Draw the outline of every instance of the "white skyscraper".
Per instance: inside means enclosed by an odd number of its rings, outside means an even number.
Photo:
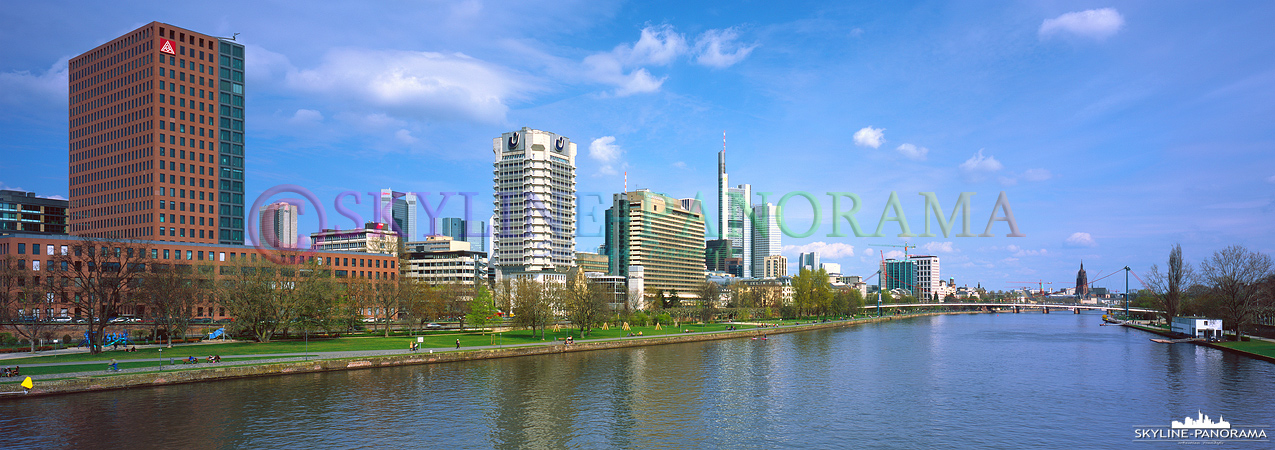
[[[728,214],[726,238],[730,240],[733,256],[741,258],[743,269],[742,277],[747,278],[753,277],[753,222],[751,218],[752,211],[751,198],[751,185],[743,184],[735,188],[728,188]]]
[[[518,131],[508,132],[493,140],[494,164],[494,194],[493,247],[489,259],[492,265],[503,271],[536,271],[573,265],[576,222],[575,158],[578,149],[568,138],[552,133],[525,127]]]
[[[933,294],[937,293],[941,279],[940,275],[939,256],[913,255],[908,258],[916,262],[916,286],[914,294],[919,301],[926,302],[934,300],[942,301],[942,298],[934,299]]]
[[[418,202],[416,194],[411,192],[404,193],[394,191],[388,188],[380,190],[380,198],[378,204],[377,217],[374,217],[374,222],[383,223],[390,225],[405,238],[405,242],[419,240],[424,236],[418,233]]]
[[[754,277],[763,277],[765,273],[765,259],[769,256],[779,255],[782,249],[781,238],[782,234],[778,224],[778,207],[770,203],[756,205],[753,207],[752,232],[752,241],[751,270]]]
[[[717,228],[714,235],[719,239],[726,239],[728,226],[728,201],[727,197],[729,191],[728,178],[725,165],[725,133],[723,133],[723,148],[718,156],[718,195]]]
[[[296,248],[298,244],[297,228],[298,218],[298,206],[284,202],[276,202],[262,207],[260,211],[260,221],[261,243],[273,248]]]

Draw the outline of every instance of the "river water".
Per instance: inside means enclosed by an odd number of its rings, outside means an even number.
[[[60,396],[0,400],[0,448],[813,448],[1182,448],[1172,443],[1133,442],[1135,425],[1166,426],[1198,411],[1239,424],[1275,425],[1275,365],[1189,344],[1150,343],[1151,334],[1122,327],[1099,326],[1098,315],[1024,314],[932,316],[832,330],[776,335],[765,341],[744,339],[421,366],[286,376]]]

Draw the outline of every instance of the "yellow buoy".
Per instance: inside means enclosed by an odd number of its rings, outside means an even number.
[[[32,389],[33,387],[33,382],[31,377],[26,377],[24,381],[21,384],[22,387],[26,389]]]

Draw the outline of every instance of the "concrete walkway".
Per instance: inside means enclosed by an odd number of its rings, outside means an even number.
[[[262,354],[222,355],[221,363],[208,363],[205,359],[208,355],[198,353],[198,344],[188,344],[172,348],[173,352],[181,352],[184,356],[170,358],[175,364],[134,368],[122,368],[118,371],[112,371],[106,368],[106,363],[102,361],[86,361],[28,364],[21,366],[27,368],[94,364],[103,365],[102,370],[29,376],[34,380],[84,377],[131,373],[143,373],[170,370],[190,370],[229,366],[279,363],[312,360],[337,359],[438,352],[478,350],[549,345],[564,345],[560,340],[540,342],[497,345],[467,346],[458,349],[451,347],[425,348],[413,352],[407,349]],[[662,335],[622,337],[583,340],[577,342],[583,343],[665,337],[670,335]],[[117,363],[142,362],[169,362],[170,357],[129,359],[115,358]],[[87,353],[87,349],[66,349],[42,352],[41,355],[73,353]],[[751,328],[743,330],[703,332],[706,333],[739,333],[744,334],[757,328]],[[193,353],[200,361],[194,364],[188,364],[181,362]],[[142,348],[167,347],[162,344],[136,346]],[[117,352],[102,353],[107,360]],[[691,326],[685,326],[692,333],[699,333]],[[800,326],[795,324],[786,324],[779,327],[789,327]],[[19,353],[20,357],[30,357],[30,353]],[[725,324],[745,325],[745,322]]]

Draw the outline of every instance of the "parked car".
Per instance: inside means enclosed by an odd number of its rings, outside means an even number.
[[[71,317],[63,316],[59,316],[61,317],[56,317],[52,319],[52,322],[59,323],[71,323],[72,321]]]
[[[443,329],[443,326],[437,323],[430,323],[425,326],[426,329],[433,330],[438,330]]]
[[[190,320],[190,323],[195,324],[207,324],[212,323],[212,319],[210,318],[195,318]]]

